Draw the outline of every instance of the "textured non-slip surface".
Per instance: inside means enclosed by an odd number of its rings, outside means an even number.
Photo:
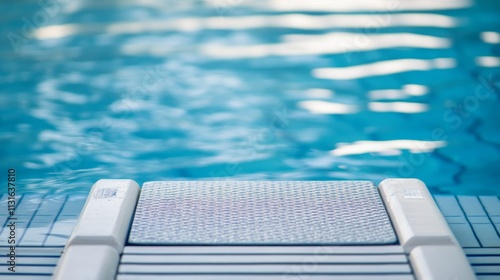
[[[133,244],[390,244],[396,242],[396,237],[376,187],[370,182],[349,181],[341,182],[220,182],[211,181],[207,182],[150,182],[144,184],[132,226],[129,242]]]

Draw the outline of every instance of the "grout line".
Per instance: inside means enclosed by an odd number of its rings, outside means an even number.
[[[49,228],[48,232],[42,242],[42,246],[45,246],[45,244],[47,240],[51,234],[53,229],[55,225],[55,223],[58,219],[62,211],[62,210],[67,202],[69,198],[69,195],[65,195],[64,202],[62,203],[58,212],[51,224]]]
[[[37,213],[41,206],[43,202],[46,195],[42,196],[41,200],[36,209],[31,216],[29,220],[26,225],[25,231],[23,233],[20,237],[18,243],[21,243],[29,229],[32,222]]]
[[[483,204],[480,198],[479,197],[478,195],[477,198],[481,206],[486,214],[487,217],[491,225],[492,225],[498,236],[500,239],[500,233],[493,222],[490,216],[490,215]]]
[[[16,212],[21,202],[24,197],[24,195],[18,195],[20,196],[16,196],[16,208],[13,210]],[[0,229],[0,235],[2,234],[5,229],[8,222],[8,218],[4,223],[3,223],[1,228]],[[7,218],[9,217],[9,215],[7,215]],[[17,217],[17,215],[14,216]],[[7,198],[8,200],[8,195]]]
[[[481,247],[481,248],[485,248],[479,239],[476,233],[472,224],[469,220],[468,216],[466,215],[464,210],[460,201],[457,197],[458,196],[454,195],[453,196],[457,202],[469,226],[470,227],[473,234],[476,239],[476,240]]]

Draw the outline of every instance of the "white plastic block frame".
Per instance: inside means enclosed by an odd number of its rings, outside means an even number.
[[[438,208],[424,183],[416,179],[387,179],[380,183],[379,190],[402,246],[410,258],[410,262],[415,272],[417,279],[433,280],[450,279],[462,280],[477,279],[463,251]]]
[[[138,184],[131,180],[99,180],[93,186],[77,223],[66,245],[65,249],[52,279],[57,280],[69,279],[74,280],[109,280],[114,279],[120,255],[124,246],[140,191]]]

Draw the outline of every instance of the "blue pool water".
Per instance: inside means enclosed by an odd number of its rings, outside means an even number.
[[[129,178],[141,182],[152,180],[219,179],[228,180],[329,180],[366,179],[378,182],[388,177],[415,177],[424,180],[434,193],[500,194],[500,99],[500,1],[364,1],[348,4],[344,1],[263,1],[232,0],[192,1],[129,0],[125,1],[27,0],[0,4],[0,42],[1,170],[16,168],[19,188],[26,191],[84,192],[99,178]]]

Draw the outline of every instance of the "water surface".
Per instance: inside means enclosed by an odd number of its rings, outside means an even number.
[[[500,154],[500,112],[499,108],[500,66],[500,3],[496,1],[359,1],[352,3],[325,1],[253,1],[239,0],[193,1],[47,1],[42,7],[37,0],[0,3],[0,46],[1,166],[5,173],[10,166],[16,168],[20,189],[33,191],[84,192],[99,178],[131,178],[141,183],[152,180],[338,180],[365,179],[377,182],[389,177],[415,177],[425,181],[434,193],[499,194]]]

